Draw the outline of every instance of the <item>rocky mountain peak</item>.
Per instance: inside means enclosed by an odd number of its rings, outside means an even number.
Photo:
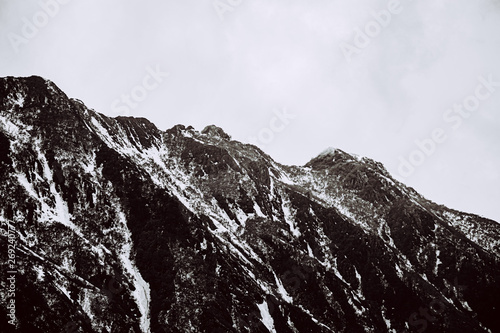
[[[338,148],[329,147],[314,158],[309,161],[305,166],[317,169],[321,169],[333,167],[341,163],[348,163],[359,162],[362,160],[358,156],[349,154]]]
[[[215,138],[220,138],[226,140],[231,140],[231,136],[226,133],[223,129],[217,126],[213,125],[209,125],[205,127],[201,132],[203,134],[211,136]]]
[[[0,98],[2,98],[2,104],[14,106],[16,105],[21,106],[25,104],[35,106],[42,105],[48,102],[52,103],[57,102],[57,99],[68,99],[66,95],[51,81],[38,76],[31,76],[29,77],[9,77],[1,78],[0,91]]]

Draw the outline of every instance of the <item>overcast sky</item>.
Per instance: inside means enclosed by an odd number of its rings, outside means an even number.
[[[397,179],[413,187],[429,199],[456,209],[474,213],[500,221],[500,33],[500,2],[496,0],[429,0],[413,1],[343,0],[137,0],[48,0],[34,1],[0,0],[0,76],[27,76],[35,74],[50,79],[71,97],[80,99],[89,107],[110,116],[127,115],[146,117],[163,130],[178,124],[192,125],[198,130],[209,124],[217,124],[237,140],[257,144],[278,161],[287,164],[302,165],[329,146],[381,161]]]

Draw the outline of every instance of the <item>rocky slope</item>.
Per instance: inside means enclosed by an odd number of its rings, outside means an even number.
[[[110,118],[87,108],[81,101],[70,99],[51,82],[38,77],[0,79],[0,216],[2,231],[0,238],[0,332],[11,332],[336,332],[500,332],[500,225],[493,221],[437,205],[392,178],[380,163],[330,148],[304,166],[283,166],[254,146],[234,141],[220,128],[211,125],[200,132],[180,124],[164,132],[146,119],[127,117]],[[15,247],[15,259],[8,254]]]

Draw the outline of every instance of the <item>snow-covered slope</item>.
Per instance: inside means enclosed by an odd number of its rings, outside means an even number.
[[[498,332],[500,288],[500,228],[496,222],[441,207],[392,178],[380,163],[330,148],[302,167],[281,165],[254,146],[234,141],[222,129],[211,125],[200,132],[181,124],[162,132],[146,119],[127,117],[110,118],[86,108],[80,101],[70,99],[51,82],[38,77],[5,78],[0,81],[0,218],[4,232],[0,238],[2,262],[2,285],[6,287],[8,267],[8,224],[16,232],[16,327],[8,324],[8,294],[1,290],[0,331],[35,332],[424,332]]]

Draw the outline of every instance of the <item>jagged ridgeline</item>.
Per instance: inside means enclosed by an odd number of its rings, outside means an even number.
[[[380,163],[330,148],[303,166],[282,166],[255,146],[235,141],[219,127],[209,126],[200,132],[180,124],[164,132],[144,118],[122,117],[111,118],[87,108],[82,102],[67,97],[56,85],[39,77],[0,79],[0,218],[2,225],[0,240],[0,332],[275,332],[279,333],[332,332],[500,332],[500,228],[497,222],[437,205],[393,178]]]

